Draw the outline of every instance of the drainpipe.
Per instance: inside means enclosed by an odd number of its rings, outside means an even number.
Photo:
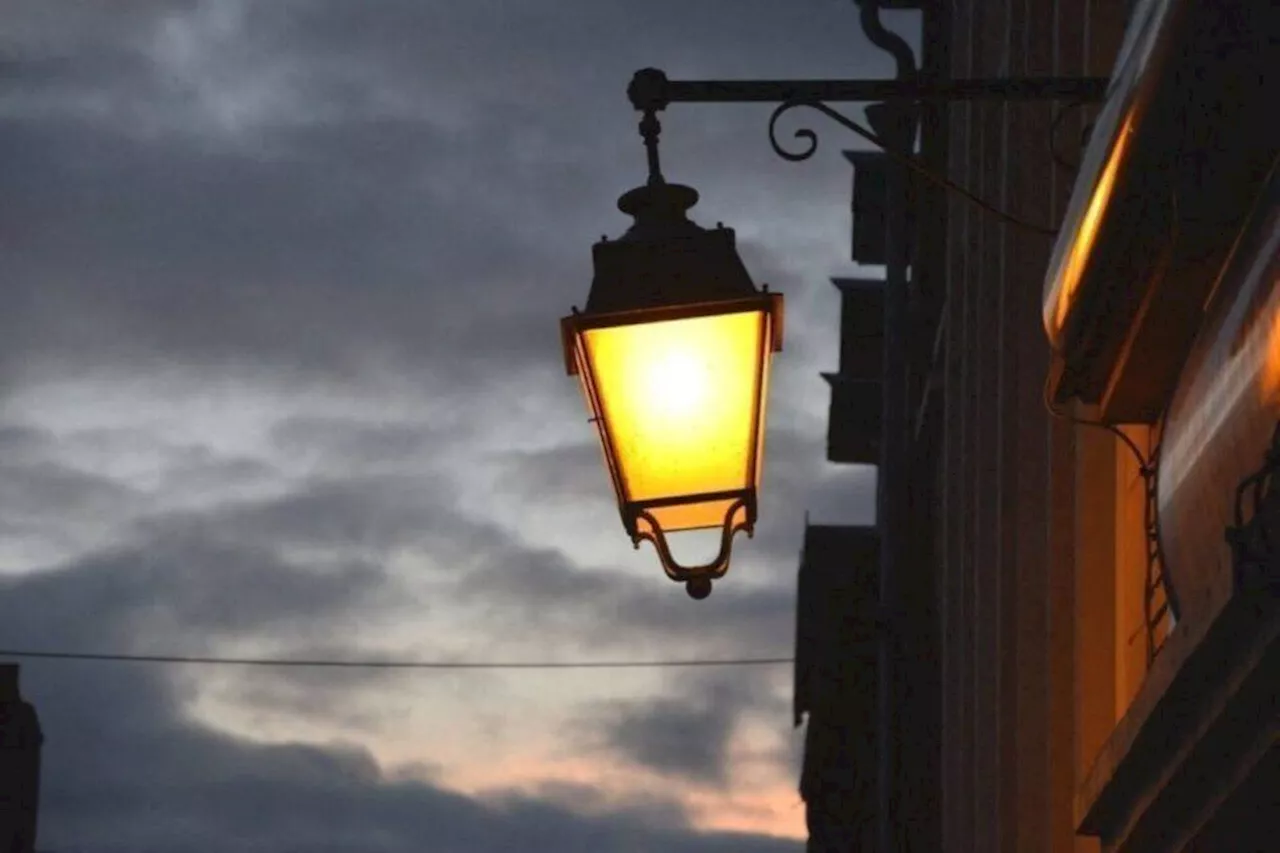
[[[882,623],[878,632],[877,763],[877,805],[876,826],[877,848],[883,853],[895,850],[895,771],[897,756],[897,734],[893,716],[897,619],[896,563],[903,545],[902,465],[908,432],[906,374],[907,271],[908,259],[907,177],[905,166],[891,157],[886,182],[886,271],[882,443],[877,482],[877,516],[882,538],[879,589]],[[868,105],[865,112],[872,127],[894,150],[906,152],[914,149],[916,110],[914,103],[898,101]],[[861,25],[870,42],[893,56],[899,80],[916,76],[917,69],[913,53],[904,39],[885,28],[880,19],[880,0],[859,0]]]

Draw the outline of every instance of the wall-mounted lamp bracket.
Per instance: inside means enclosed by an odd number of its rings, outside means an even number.
[[[830,80],[670,80],[660,69],[646,68],[635,72],[626,92],[634,108],[645,114],[642,126],[656,127],[656,113],[673,103],[772,103],[776,105],[768,124],[769,142],[777,155],[793,163],[810,159],[818,149],[818,134],[811,128],[799,128],[792,135],[805,143],[797,149],[788,149],[777,141],[777,123],[782,114],[801,106],[813,109],[869,141],[905,165],[948,190],[957,193],[1013,225],[1052,236],[1057,229],[1023,221],[999,209],[941,175],[937,175],[924,168],[911,153],[911,132],[905,145],[897,144],[878,128],[870,130],[828,105],[835,102],[860,102],[880,107],[882,112],[905,116],[906,122],[895,122],[914,128],[913,106],[925,102],[946,103],[965,101],[1037,102],[1062,99],[1081,104],[1105,100],[1110,80],[1105,77],[1037,77],[928,80],[913,73],[893,79]],[[646,135],[652,177],[656,166],[656,144]],[[882,33],[885,49],[889,49],[901,39],[887,31]],[[909,57],[901,56],[898,64],[903,65]]]
[[[1037,77],[960,79],[939,81],[916,78],[893,79],[739,80],[671,80],[659,69],[647,68],[636,72],[628,88],[628,96],[637,111],[662,110],[673,103],[781,103],[790,101],[821,102],[887,102],[1026,101],[1062,100],[1098,103],[1105,98],[1109,82],[1108,77]]]

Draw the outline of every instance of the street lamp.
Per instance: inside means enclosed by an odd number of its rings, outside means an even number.
[[[815,110],[879,146],[905,166],[922,172],[907,143],[887,144],[885,138],[837,112],[827,102],[880,102],[910,108],[921,101],[1102,99],[1107,78],[1035,78],[931,81],[917,78],[892,80],[672,81],[656,68],[637,71],[627,93],[642,117],[640,129],[648,155],[649,181],[621,196],[617,206],[636,221],[617,241],[604,238],[593,247],[594,277],[585,310],[576,309],[560,322],[567,372],[580,378],[592,422],[596,425],[624,527],[637,548],[644,539],[653,542],[666,573],[696,599],[705,598],[728,567],[733,536],[740,530],[752,534],[757,518],[769,364],[782,343],[782,296],[755,287],[736,250],[732,228],[703,229],[685,216],[699,197],[691,187],[665,182],[658,163],[658,112],[675,102],[727,103],[770,102],[777,104],[769,122],[769,141],[777,155],[791,161],[807,160],[817,149],[817,135],[807,128],[794,132],[805,147],[785,149],[774,136],[779,116],[800,106]],[[707,564],[683,567],[672,557],[666,538],[669,531],[721,529],[720,552]],[[868,113],[884,117],[894,140],[901,136],[894,110],[869,108]],[[1008,219],[1013,219],[941,177],[925,175]],[[864,6],[864,24],[881,34],[876,3]]]
[[[753,535],[762,466],[768,373],[772,354],[782,348],[783,296],[755,286],[737,252],[732,228],[703,229],[685,216],[698,199],[695,189],[663,180],[657,156],[658,120],[650,109],[640,123],[649,158],[649,182],[622,195],[617,206],[636,221],[618,240],[603,238],[593,247],[594,277],[585,310],[576,309],[561,321],[567,372],[579,376],[592,421],[596,424],[625,529],[638,549],[642,539],[653,542],[668,578],[685,583],[689,596],[699,600],[710,594],[712,582],[727,572],[733,536],[740,530]],[[673,558],[666,538],[670,531],[721,529],[720,550],[710,563],[684,567]]]

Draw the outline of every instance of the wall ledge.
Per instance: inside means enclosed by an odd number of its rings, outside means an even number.
[[[1181,623],[1172,631],[1133,703],[1102,748],[1075,795],[1077,833],[1099,837],[1107,853],[1171,853],[1187,849],[1236,790],[1244,790],[1254,769],[1271,765],[1280,753],[1280,703],[1276,702],[1280,680],[1280,588],[1236,589],[1196,624]]]

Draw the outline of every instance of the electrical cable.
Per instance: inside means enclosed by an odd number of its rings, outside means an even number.
[[[287,667],[439,670],[521,670],[682,668],[725,666],[758,666],[794,664],[794,657],[778,657],[711,659],[608,661],[437,661],[244,658],[239,657],[96,653],[0,649],[0,657],[109,662]]]
[[[1079,418],[1058,409],[1050,398],[1048,377],[1045,378],[1043,399],[1045,407],[1051,416],[1077,425],[1105,429],[1120,439],[1135,457],[1144,485],[1144,534],[1147,540],[1146,576],[1144,580],[1144,625],[1129,638],[1131,643],[1143,631],[1146,636],[1146,660],[1149,668],[1164,643],[1156,644],[1155,637],[1157,626],[1169,611],[1167,589],[1164,602],[1153,611],[1156,589],[1164,589],[1165,584],[1157,489],[1160,445],[1156,446],[1149,455],[1144,455],[1133,440],[1115,425]],[[1167,408],[1158,422],[1162,433]]]
[[[798,106],[805,106],[817,110],[878,147],[888,156],[933,183],[966,199],[975,205],[1009,224],[1046,236],[1057,236],[1058,229],[1025,220],[1006,211],[983,199],[975,193],[921,164],[915,155],[902,152],[887,144],[879,134],[833,109],[820,101],[795,100],[784,103],[775,113],[775,117],[785,110]],[[813,131],[797,131],[796,136],[805,136],[813,141]]]
[[[1051,416],[1078,425],[1103,429],[1109,431],[1122,440],[1136,458],[1140,471],[1145,477],[1150,461],[1141,451],[1133,440],[1127,436],[1124,432],[1113,425],[1098,421],[1093,421],[1076,417],[1057,408],[1052,402],[1049,392],[1049,377],[1046,376],[1043,394],[1043,401],[1046,409]]]

